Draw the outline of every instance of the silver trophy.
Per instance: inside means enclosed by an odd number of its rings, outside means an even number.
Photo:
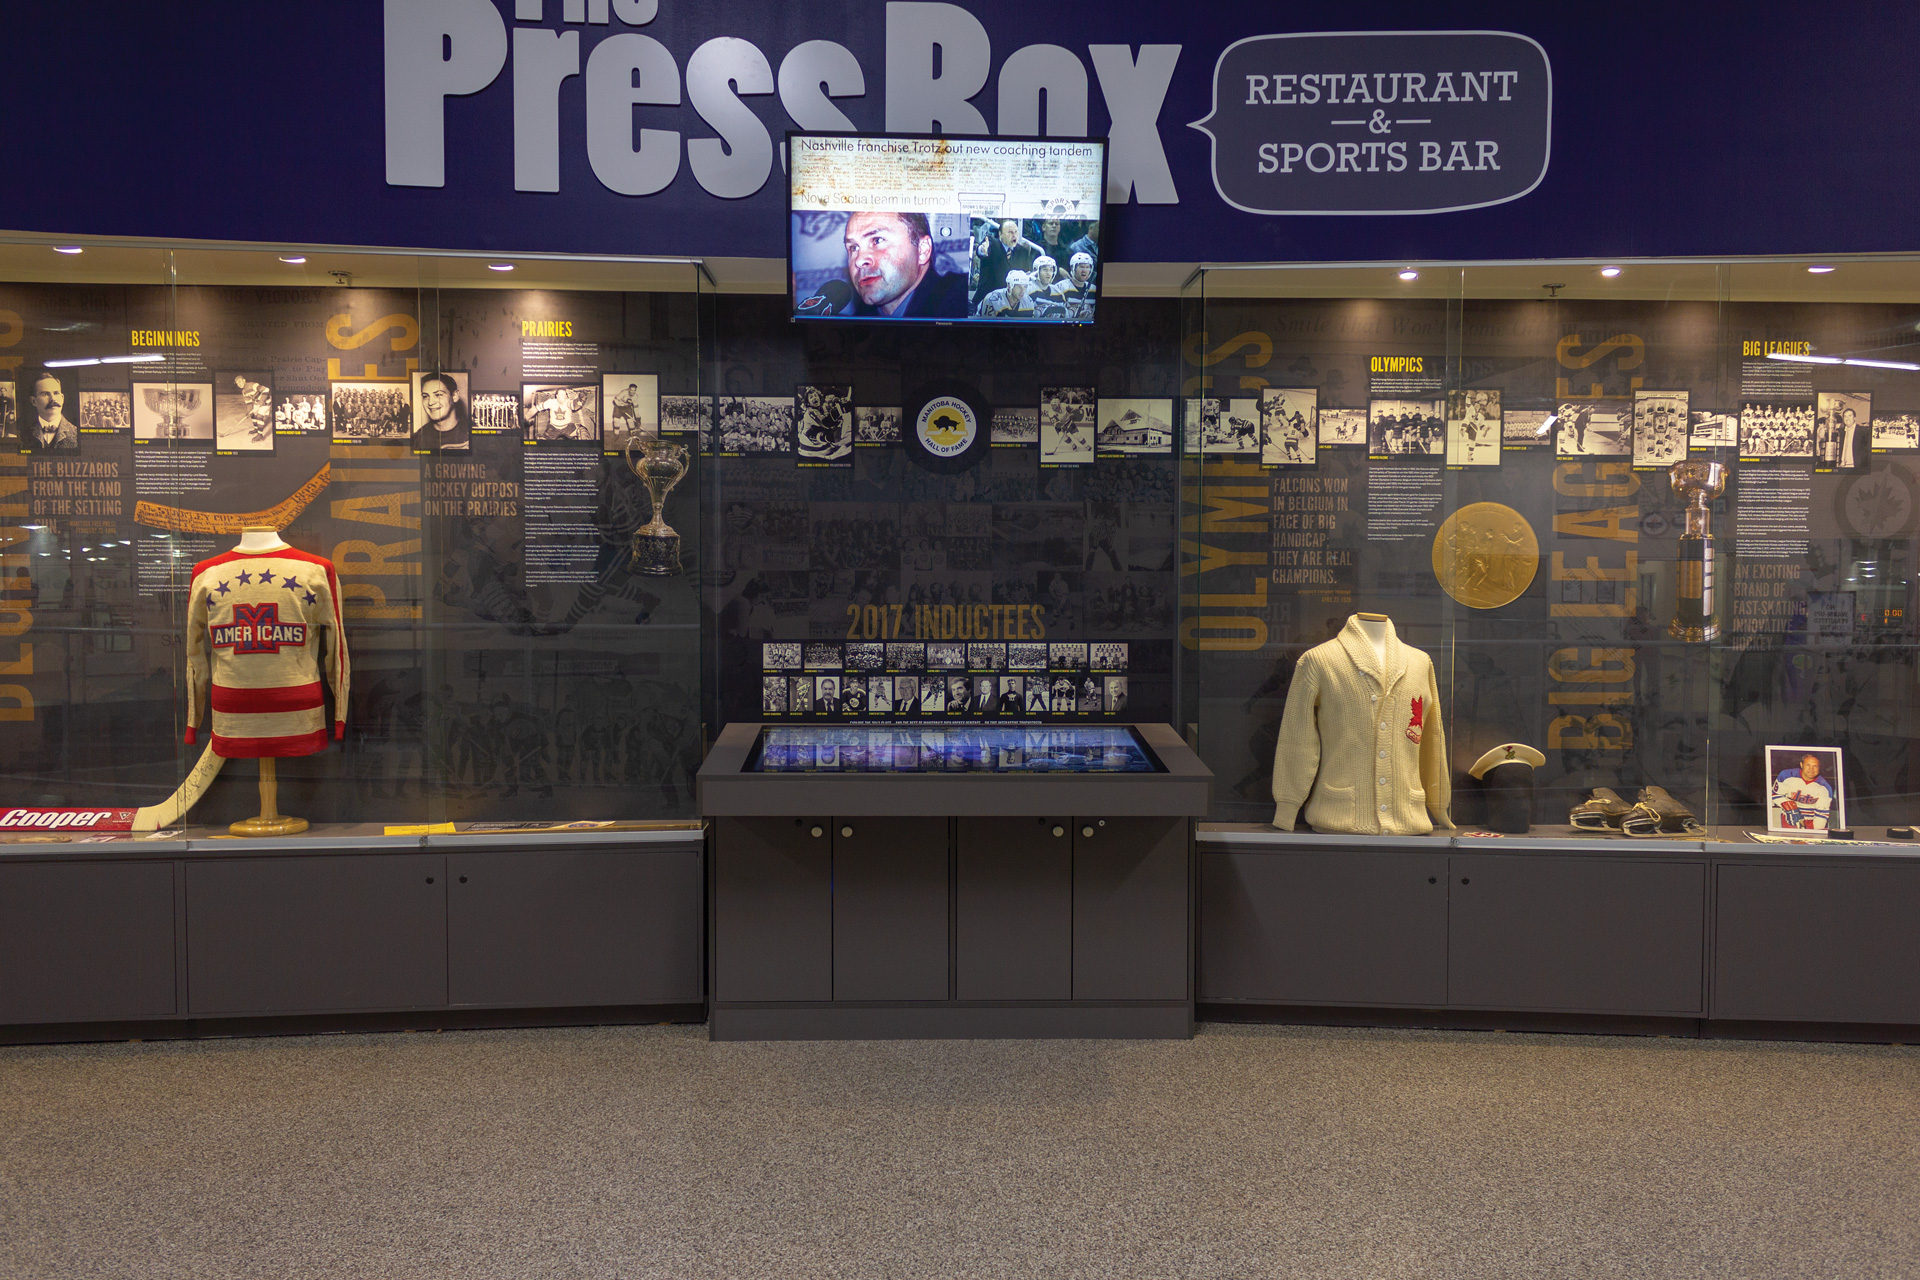
[[[143,387],[143,397],[149,410],[159,415],[160,421],[155,428],[153,437],[161,439],[184,439],[190,434],[185,420],[198,409],[200,392],[197,388],[177,387]]]
[[[1687,460],[1673,464],[1670,469],[1671,487],[1685,501],[1685,531],[1676,541],[1676,614],[1667,631],[1674,638],[1691,643],[1714,641],[1720,631],[1715,621],[1714,542],[1710,532],[1710,503],[1724,492],[1727,479],[1727,466],[1718,462]]]
[[[653,435],[636,435],[630,437],[624,453],[627,464],[647,491],[651,505],[651,519],[636,529],[632,537],[632,564],[635,572],[655,576],[669,576],[681,572],[680,535],[665,522],[663,515],[666,496],[685,477],[690,465],[690,457],[686,447]]]

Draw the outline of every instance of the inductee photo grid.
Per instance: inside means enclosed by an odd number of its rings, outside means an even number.
[[[762,714],[771,717],[827,719],[914,719],[929,716],[977,718],[1046,715],[1120,715],[1129,706],[1129,643],[1120,641],[1064,642],[827,642],[762,641]]]
[[[1634,467],[1665,468],[1685,459],[1691,439],[1689,393],[1685,391],[1637,390],[1634,395],[1632,437],[1633,442],[1632,463]]]

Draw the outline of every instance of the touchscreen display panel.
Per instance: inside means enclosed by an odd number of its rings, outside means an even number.
[[[1026,727],[953,725],[918,727],[769,726],[763,729],[744,771],[778,772],[942,773],[946,772],[1035,773],[1154,773],[1166,770],[1134,728],[1119,725]]]

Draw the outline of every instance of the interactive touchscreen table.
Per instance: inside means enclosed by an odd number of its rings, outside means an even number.
[[[951,1036],[1185,1036],[1192,1033],[1190,823],[1207,811],[1211,775],[1169,725],[983,725],[943,724],[874,726],[729,725],[699,773],[700,800],[714,834],[710,904],[711,1034],[717,1039]]]

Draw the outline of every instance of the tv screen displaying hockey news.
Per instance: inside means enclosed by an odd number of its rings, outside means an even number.
[[[994,726],[969,724],[948,726],[909,726],[882,728],[822,726],[769,726],[763,729],[746,766],[746,772],[841,772],[1136,773],[1165,772],[1164,767],[1131,726]]]
[[[1101,236],[1107,144],[1105,140],[793,133],[788,136],[790,302],[795,321],[847,322],[892,321],[985,325],[1090,324],[1095,320],[1103,266]]]

